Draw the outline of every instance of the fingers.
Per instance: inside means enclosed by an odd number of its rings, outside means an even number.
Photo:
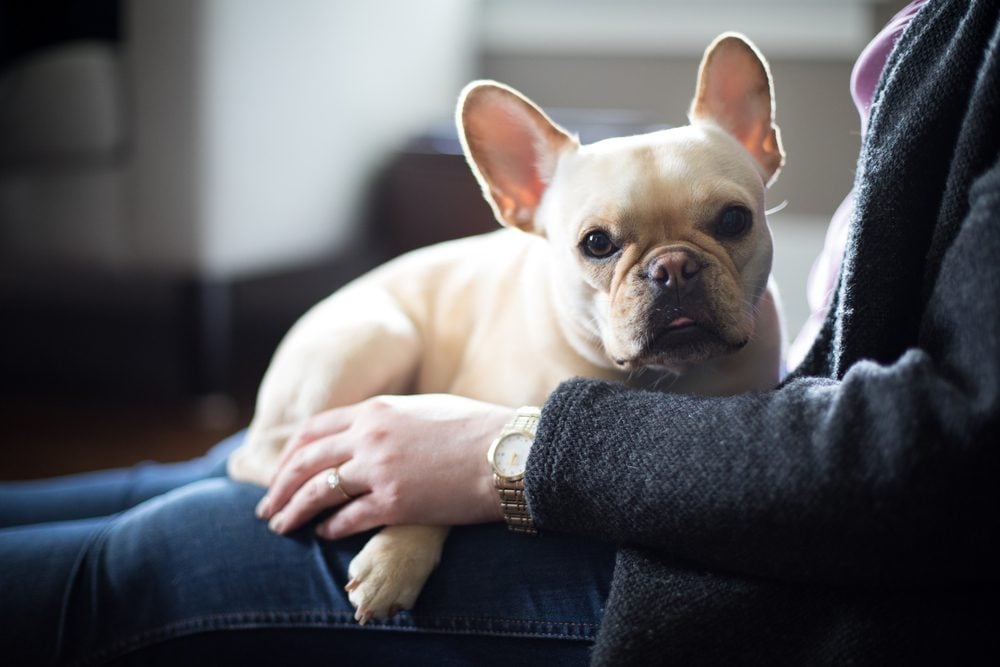
[[[269,529],[280,534],[286,534],[297,529],[324,510],[342,505],[350,500],[348,507],[352,505],[355,494],[362,491],[352,492],[350,488],[344,488],[344,480],[335,486],[331,486],[329,478],[332,471],[328,468],[314,475],[303,484],[297,488],[283,508],[272,516],[269,523]],[[342,480],[348,479],[349,472],[342,476]],[[342,469],[350,469],[349,464],[345,464]]]
[[[335,437],[328,437],[312,441],[310,446],[301,445],[277,471],[267,492],[258,504],[256,510],[257,516],[262,519],[269,519],[284,507],[291,497],[313,477],[342,463],[349,458],[350,454],[345,444]]]
[[[287,441],[277,462],[275,476],[283,469],[291,458],[307,446],[320,439],[342,432],[350,426],[352,419],[351,405],[347,407],[330,409],[314,416],[304,422]]]
[[[319,537],[330,540],[335,540],[387,524],[383,513],[380,509],[374,494],[367,494],[351,501],[339,509],[335,514],[318,524],[315,531]]]

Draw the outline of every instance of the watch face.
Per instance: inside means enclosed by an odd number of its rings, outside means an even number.
[[[515,480],[523,476],[527,459],[533,440],[525,434],[513,433],[505,436],[497,443],[493,458],[493,466],[496,473],[502,477]]]

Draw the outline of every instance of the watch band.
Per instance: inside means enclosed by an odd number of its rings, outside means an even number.
[[[512,481],[494,473],[494,485],[499,495],[502,512],[509,529],[516,532],[535,535],[537,534],[525,500],[523,477]],[[498,440],[511,433],[527,433],[534,437],[540,417],[540,408],[527,406],[519,409],[498,436]]]
[[[502,511],[508,527],[512,531],[535,535],[537,532],[527,508],[524,495],[524,480],[510,481],[504,479],[494,473],[494,485],[498,492]]]

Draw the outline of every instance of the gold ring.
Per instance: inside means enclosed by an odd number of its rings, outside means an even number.
[[[344,496],[345,500],[350,501],[354,497],[347,493],[345,489],[341,486],[342,480],[338,466],[332,469],[327,473],[326,480],[327,485],[332,489],[337,490]]]

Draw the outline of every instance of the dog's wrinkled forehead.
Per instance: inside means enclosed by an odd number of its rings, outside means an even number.
[[[573,184],[572,190],[580,203],[578,224],[586,226],[588,217],[602,218],[608,221],[655,218],[667,221],[671,218],[688,219],[714,207],[738,203],[756,211],[763,201],[764,183],[756,164],[746,151],[725,132],[711,125],[695,125],[632,137],[611,139],[584,146],[562,166],[557,177]]]

